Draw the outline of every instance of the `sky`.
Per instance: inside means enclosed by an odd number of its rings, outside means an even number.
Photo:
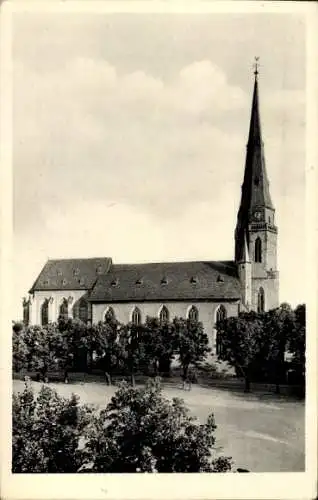
[[[13,19],[13,156],[14,182],[14,310],[17,318],[22,315],[21,302],[48,258],[112,256],[114,263],[183,260],[233,260],[234,233],[242,183],[253,86],[253,56],[260,56],[259,81],[261,119],[267,169],[278,228],[278,268],[280,272],[280,301],[295,305],[304,301],[303,270],[299,263],[305,256],[305,25],[302,14],[119,14],[15,13]]]

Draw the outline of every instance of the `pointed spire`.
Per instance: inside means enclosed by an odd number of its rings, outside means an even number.
[[[236,252],[235,250],[236,261],[240,261],[242,258],[244,243],[244,235],[253,216],[256,211],[264,215],[264,208],[274,210],[270,194],[265,162],[264,147],[262,139],[259,99],[259,85],[258,81],[259,75],[259,58],[255,58],[254,73],[254,84],[251,113],[247,146],[246,160],[240,205],[236,230]],[[264,222],[260,219],[259,222]]]
[[[262,140],[260,113],[259,107],[258,70],[258,58],[256,58],[254,77],[255,75],[251,114],[247,147],[246,163],[245,170],[243,188],[242,197],[244,196],[248,202],[250,210],[257,207],[264,207],[273,209],[273,205],[271,200],[265,162],[264,149],[264,144]]]
[[[259,108],[259,104],[258,81],[258,66],[256,62],[255,67],[254,76],[255,74],[254,86],[251,115],[249,132],[248,141],[248,146],[255,145],[259,146],[263,145],[262,141],[261,132],[261,128]]]

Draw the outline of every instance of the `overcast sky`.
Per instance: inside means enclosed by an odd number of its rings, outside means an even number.
[[[110,256],[115,263],[172,260],[232,260],[234,251],[234,232],[242,182],[253,85],[253,60],[255,55],[260,56],[260,105],[267,168],[279,231],[280,300],[296,304],[305,300],[302,267],[298,264],[305,256],[305,25],[301,15],[281,14],[60,14],[20,14],[14,14],[13,59],[14,63],[13,86],[15,302],[16,315],[21,316],[21,299],[28,291],[47,258]]]

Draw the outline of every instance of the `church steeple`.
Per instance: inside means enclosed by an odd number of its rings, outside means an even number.
[[[252,104],[247,147],[244,177],[242,188],[241,198],[236,231],[236,240],[235,257],[236,261],[241,260],[244,246],[244,234],[252,220],[255,219],[259,222],[265,222],[269,210],[274,213],[274,209],[269,190],[269,183],[266,170],[264,150],[264,144],[262,138],[259,102],[258,73],[258,66],[256,64]],[[273,226],[273,216],[269,217],[269,221]]]
[[[275,211],[270,194],[268,177],[267,176],[261,126],[259,99],[258,64],[258,58],[256,58],[254,77],[254,85],[244,173],[240,202],[235,233],[235,258],[242,287],[242,299],[246,307],[251,304],[252,309],[262,310],[278,306],[277,239],[277,228],[275,224]]]

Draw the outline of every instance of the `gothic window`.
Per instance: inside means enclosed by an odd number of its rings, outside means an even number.
[[[114,311],[112,307],[109,307],[106,312],[105,315],[105,321],[108,322],[109,322],[115,319],[115,315]]]
[[[63,300],[60,306],[59,311],[59,317],[65,320],[69,319],[68,318],[68,303],[66,299],[63,299]]]
[[[216,313],[216,320],[217,322],[226,319],[227,315],[225,307],[222,305],[220,305]]]
[[[265,311],[265,298],[264,289],[261,287],[259,290],[258,294],[257,307],[258,313],[261,313]]]
[[[49,307],[49,303],[47,299],[46,298],[41,307],[41,324],[42,326],[46,326],[48,323],[49,317],[48,319],[49,313],[48,309]]]
[[[163,306],[160,311],[159,313],[159,317],[160,323],[167,323],[169,320],[169,312],[166,306]]]
[[[255,262],[259,262],[258,263],[262,262],[262,243],[260,238],[258,236],[255,241]]]
[[[78,310],[78,316],[81,321],[86,324],[88,320],[88,306],[87,301],[83,298],[82,298],[79,303]]]
[[[135,325],[140,325],[141,323],[141,310],[140,312],[139,308],[135,307],[135,308],[132,313],[132,323]]]
[[[223,305],[219,305],[221,306],[217,309],[216,316],[216,322],[222,321],[226,319],[227,315],[225,307]],[[222,353],[222,341],[221,336],[219,332],[217,332],[216,341],[216,354],[219,355]]]
[[[198,321],[199,315],[198,309],[194,306],[192,306],[189,311],[188,314],[188,318],[189,320]]]

